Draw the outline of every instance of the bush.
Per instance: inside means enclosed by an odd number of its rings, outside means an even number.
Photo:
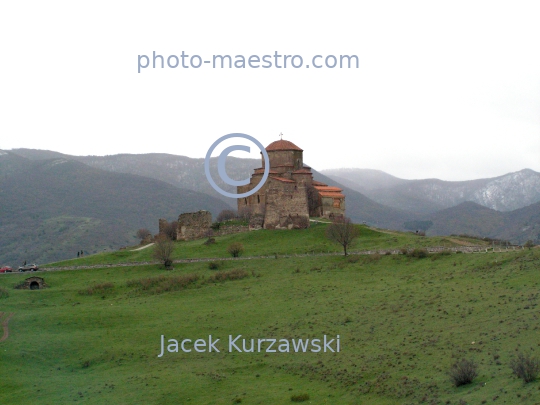
[[[435,253],[431,255],[430,256],[432,261],[438,260],[444,256],[450,256],[451,254],[451,252],[449,251],[442,251]]]
[[[242,244],[238,242],[233,242],[227,249],[228,253],[231,254],[232,257],[238,257],[244,252],[244,248]]]
[[[212,275],[209,279],[210,282],[219,282],[242,279],[247,277],[250,275],[244,270],[234,269],[236,270],[226,271],[220,271]]]
[[[222,210],[218,215],[216,219],[217,222],[221,222],[231,220],[237,218],[237,214],[235,211],[228,209],[224,209],[226,210]]]
[[[211,237],[209,237],[203,244],[207,246],[213,244],[217,243],[216,242],[215,238]]]
[[[221,225],[221,223],[219,222],[215,222],[211,224],[211,229],[214,231],[218,231],[220,229]]]
[[[516,358],[512,359],[510,366],[513,372],[517,377],[522,379],[526,383],[532,382],[537,378],[540,371],[540,361],[531,355],[530,354],[518,353]]]
[[[400,251],[400,253],[404,255],[408,255],[408,249],[406,248],[401,248]]]
[[[415,248],[412,252],[408,253],[409,258],[410,257],[419,258],[425,258],[428,256],[428,252],[426,249],[422,248]]]
[[[7,289],[3,287],[0,287],[0,298],[7,298],[9,297],[9,293]]]
[[[223,262],[219,261],[212,261],[208,263],[208,268],[211,270],[217,270],[222,267],[223,267]]]
[[[95,285],[87,287],[87,288],[79,291],[80,296],[81,295],[91,295],[89,296],[96,294],[104,294],[114,289],[114,284],[110,282],[106,282],[106,283],[95,284]]]
[[[303,402],[309,400],[310,398],[309,394],[305,393],[304,394],[300,394],[294,395],[291,396],[291,401],[294,402]]]
[[[156,294],[158,294],[170,291],[175,291],[187,288],[188,286],[197,282],[200,278],[200,276],[196,274],[186,274],[188,275],[168,276],[161,275],[156,277],[143,278],[127,281],[126,285],[129,287],[137,287],[144,291]]]
[[[477,366],[472,360],[463,359],[453,364],[449,372],[448,373],[453,384],[457,387],[471,383],[478,374],[477,370]]]
[[[147,229],[146,228],[142,228],[138,230],[136,234],[137,238],[138,238],[142,241],[143,241],[149,237],[151,236],[151,232]]]
[[[173,262],[172,258],[172,254],[174,250],[174,242],[167,236],[161,233],[156,240],[154,247],[153,256],[164,265],[166,269],[171,269]]]

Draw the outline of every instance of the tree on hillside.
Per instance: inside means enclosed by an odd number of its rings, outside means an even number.
[[[233,242],[227,249],[228,253],[231,254],[232,257],[236,258],[240,256],[243,253],[244,249],[243,245],[242,244],[238,242]]]
[[[150,236],[151,236],[151,232],[146,228],[142,228],[138,230],[136,234],[137,238],[138,238],[142,241],[143,241]]]
[[[161,234],[157,236],[155,243],[153,255],[155,259],[159,260],[165,267],[167,269],[172,269],[172,255],[174,248],[174,243],[166,234]]]
[[[234,219],[237,218],[237,213],[234,211],[229,209],[225,209],[220,212],[217,217],[217,222],[221,222]]]
[[[359,230],[352,222],[350,218],[344,217],[335,217],[332,222],[326,229],[326,234],[327,238],[334,242],[338,243],[343,247],[344,251],[344,255],[347,256],[347,249],[353,241],[353,240],[359,236]]]
[[[166,222],[162,228],[161,233],[165,235],[171,240],[176,240],[177,237],[178,223],[177,221],[174,221],[170,222]]]
[[[534,244],[532,240],[527,240],[527,241],[524,245],[524,247],[528,248],[530,250],[533,246],[534,248]]]

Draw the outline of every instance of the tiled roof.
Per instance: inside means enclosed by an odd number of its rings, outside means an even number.
[[[292,150],[303,151],[303,150],[291,142],[289,141],[283,140],[279,140],[274,142],[273,142],[266,147],[266,151],[273,151]]]
[[[264,172],[264,168],[258,168],[254,170],[254,173],[257,174],[263,174]],[[274,170],[270,169],[269,172],[269,174],[278,174],[278,172]]]
[[[327,192],[323,191],[318,193],[322,196],[320,197],[327,197],[340,198],[344,198],[345,196],[344,194],[335,192]]]
[[[322,186],[327,187],[328,185],[324,183],[317,181],[312,181],[312,185],[316,187],[318,186]]]
[[[303,168],[293,172],[293,174],[312,174],[312,173],[309,169]]]
[[[296,183],[295,181],[288,179],[274,176],[270,176],[271,179],[277,180],[283,182],[292,183]]]
[[[341,192],[342,190],[342,189],[338,187],[328,186],[315,186],[315,187],[318,191],[325,192]]]

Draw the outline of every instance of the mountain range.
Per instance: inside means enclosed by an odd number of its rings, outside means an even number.
[[[134,244],[136,229],[145,227],[157,233],[157,218],[176,219],[179,213],[207,209],[215,216],[223,209],[236,208],[236,201],[218,194],[209,184],[204,173],[204,160],[169,154],[123,154],[108,156],[73,156],[52,151],[29,149],[0,150],[0,263],[45,262],[75,257],[81,249],[88,253]],[[341,169],[337,170],[313,171],[315,180],[343,188],[346,198],[347,214],[353,221],[383,228],[403,230],[424,227],[428,234],[466,234],[505,239],[521,243],[529,239],[540,240],[540,173],[527,169],[495,178],[458,182],[447,182],[436,179],[405,180],[377,170],[359,169]],[[260,160],[229,157],[226,164],[229,177],[236,179],[247,178],[260,164]],[[225,190],[234,191],[217,176],[217,157],[211,160],[211,172],[216,183]]]
[[[465,181],[445,181],[437,179],[409,180],[398,178],[381,171],[366,169],[338,169],[322,171],[325,175],[354,189],[381,204],[423,214],[427,214],[455,206],[467,201],[471,201],[486,207],[499,211],[512,211],[540,201],[540,173],[527,169],[497,177]]]

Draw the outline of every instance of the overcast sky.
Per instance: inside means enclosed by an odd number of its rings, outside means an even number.
[[[216,138],[235,131],[255,136],[264,146],[277,139],[280,133],[304,149],[304,161],[317,169],[348,167],[380,169],[400,177],[460,180],[495,176],[525,168],[540,170],[540,2],[410,2],[327,2],[305,1],[240,2],[139,2],[8,1],[0,3],[0,37],[2,41],[2,62],[0,66],[0,149],[23,148],[49,149],[76,155],[163,152],[202,158]],[[359,68],[213,69],[208,65],[196,68],[137,69],[138,55],[156,52],[163,55],[196,54],[209,61],[214,54],[246,55],[284,54],[301,55],[307,64],[313,55],[359,55]]]

